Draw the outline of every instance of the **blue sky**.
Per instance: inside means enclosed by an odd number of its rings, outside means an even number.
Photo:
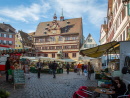
[[[40,22],[52,21],[53,19],[54,12],[56,12],[58,18],[60,17],[62,9],[63,7],[63,11],[65,19],[77,18],[82,17],[83,21],[83,34],[85,37],[85,38],[87,37],[89,33],[93,36],[96,42],[99,43],[100,31],[100,27],[102,23],[103,25],[104,19],[105,16],[106,18],[107,10],[107,4],[108,0],[0,0],[0,23],[4,22],[13,26],[16,30],[16,31],[21,30],[28,33],[32,32],[36,30],[37,26]]]

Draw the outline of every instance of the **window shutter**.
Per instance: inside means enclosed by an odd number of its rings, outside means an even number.
[[[128,14],[130,17],[130,4],[129,2],[127,6],[128,10]]]

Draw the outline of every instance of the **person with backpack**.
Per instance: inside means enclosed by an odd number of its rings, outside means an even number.
[[[69,70],[70,66],[68,62],[67,63],[66,68],[67,70],[67,74],[69,74]]]
[[[51,66],[53,74],[53,78],[56,78],[56,74],[57,66],[58,66],[56,62],[54,61],[52,64],[52,68]]]
[[[43,64],[40,59],[39,60],[36,65],[36,66],[38,69],[38,78],[40,78],[41,69],[43,65]]]

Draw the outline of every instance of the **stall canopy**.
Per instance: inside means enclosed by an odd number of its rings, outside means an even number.
[[[83,50],[80,51],[80,54],[84,56],[93,57],[93,58],[100,57],[108,50],[118,45],[120,43],[118,42],[115,41],[101,45],[99,45],[96,47]]]
[[[61,59],[63,63],[64,62],[68,62],[72,63],[73,62],[77,62],[75,60],[69,59]]]

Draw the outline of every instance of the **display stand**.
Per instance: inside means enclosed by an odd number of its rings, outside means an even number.
[[[14,81],[14,88],[15,90],[15,86],[18,85],[24,85],[25,87],[25,80],[24,71],[19,69],[17,69],[15,70],[14,71],[13,77]]]

